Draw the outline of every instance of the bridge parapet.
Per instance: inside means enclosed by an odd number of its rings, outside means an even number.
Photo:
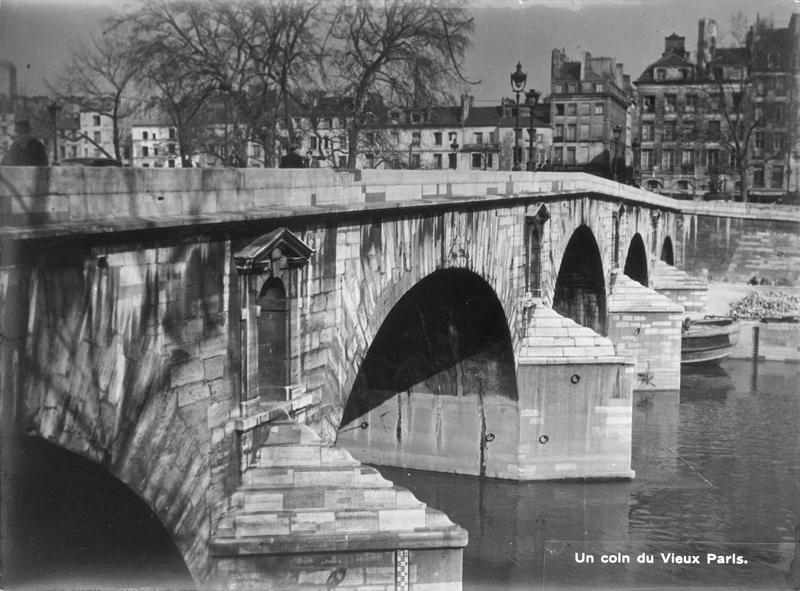
[[[426,207],[437,204],[506,199],[534,194],[542,196],[592,192],[611,198],[664,209],[679,209],[679,201],[583,173],[520,172],[388,171],[384,170],[336,171],[325,169],[200,169],[173,170],[53,167],[5,167],[0,169],[0,211],[5,232],[21,238],[77,233],[97,233],[116,230],[215,224],[253,219],[284,218],[402,207]]]

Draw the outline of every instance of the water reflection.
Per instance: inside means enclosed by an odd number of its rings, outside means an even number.
[[[415,492],[424,501],[441,509],[470,532],[470,543],[464,554],[464,589],[596,588],[625,589],[646,587],[775,589],[788,588],[787,579],[794,550],[794,527],[799,513],[800,455],[800,396],[797,389],[798,365],[728,361],[718,368],[692,370],[683,375],[681,392],[638,393],[634,403],[633,466],[638,476],[631,482],[583,483],[513,483],[397,469],[380,469],[387,477]],[[569,550],[555,553],[548,540],[570,541],[572,551],[584,545],[588,552],[650,553],[657,557],[662,553],[739,554],[748,560],[744,565],[677,565],[657,564],[638,566],[576,565]]]

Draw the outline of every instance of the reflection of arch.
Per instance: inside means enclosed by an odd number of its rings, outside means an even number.
[[[170,533],[146,503],[121,481],[96,463],[39,437],[17,437],[13,449],[16,461],[14,479],[16,494],[26,497],[10,514],[5,530],[13,544],[8,547],[10,553],[4,581],[14,588],[32,580],[22,580],[21,576],[31,577],[37,566],[45,567],[53,580],[87,578],[102,572],[114,572],[116,584],[124,582],[126,586],[140,586],[154,580],[167,580],[180,587],[195,587],[189,571]],[[12,567],[24,556],[25,573]]]
[[[663,242],[660,256],[660,260],[670,265],[674,265],[674,254],[673,245],[670,237],[666,237]]]
[[[648,283],[647,256],[643,240],[640,234],[636,233],[630,242],[626,259],[623,273],[646,287]]]
[[[405,294],[390,311],[377,333],[360,368],[345,409],[341,424],[347,424],[400,392],[421,392],[457,396],[468,394],[497,394],[515,400],[517,396],[513,354],[510,333],[504,311],[493,290],[482,278],[470,271],[459,269],[437,271],[423,279]]]
[[[556,312],[592,329],[599,334],[605,334],[606,303],[604,278],[602,261],[597,243],[590,229],[582,224],[572,235],[564,253],[556,282],[553,303],[553,308]]]
[[[258,385],[260,397],[264,400],[285,400],[285,388],[289,374],[288,367],[289,360],[288,351],[288,302],[283,284],[280,279],[272,277],[262,285],[257,302],[259,308],[257,324],[258,340]]]

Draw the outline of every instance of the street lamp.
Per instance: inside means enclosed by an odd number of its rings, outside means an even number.
[[[614,145],[614,153],[611,161],[612,167],[612,179],[617,182],[618,179],[616,158],[617,146],[621,135],[622,129],[621,125],[617,125],[613,127]]]
[[[541,93],[534,89],[530,89],[526,94],[526,101],[529,107],[529,149],[527,166],[526,167],[528,171],[535,171],[535,151],[534,134],[535,130],[534,125],[534,109],[538,103]]]
[[[632,159],[633,160],[632,165],[633,170],[632,173],[632,184],[638,185],[639,181],[640,165],[640,152],[641,142],[639,138],[635,137],[632,141],[632,148],[633,152]]]
[[[226,82],[219,83],[219,90],[225,94],[224,113],[224,136],[223,159],[223,163],[226,168],[228,165],[228,153],[229,149],[228,130],[229,106],[229,94],[232,90],[232,86]]]
[[[520,101],[519,96],[525,87],[527,79],[527,74],[522,71],[521,63],[517,62],[516,69],[510,76],[511,87],[516,97],[516,110],[515,127],[514,131],[515,135],[513,166],[512,170],[518,171],[521,170],[519,162],[520,161],[519,154],[519,111]]]
[[[47,108],[52,124],[53,150],[53,154],[52,165],[58,165],[57,127],[57,123],[59,114],[62,108],[57,102],[54,101],[49,104]]]

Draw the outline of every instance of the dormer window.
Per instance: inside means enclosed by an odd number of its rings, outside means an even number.
[[[419,113],[412,113],[411,116],[411,122],[414,123],[420,123],[422,119],[421,114]]]
[[[657,68],[655,71],[655,80],[665,80],[666,78],[666,70],[662,68]]]

